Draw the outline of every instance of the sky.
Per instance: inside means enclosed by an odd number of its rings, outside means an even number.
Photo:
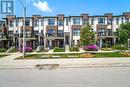
[[[76,16],[81,14],[82,13],[88,13],[90,15],[103,15],[105,13],[113,13],[115,15],[120,15],[124,12],[130,12],[130,0],[21,0],[24,5],[26,2],[27,10],[27,16],[37,15],[48,16],[56,16],[58,14],[65,14],[67,16],[74,15]],[[15,0],[15,12],[16,16],[23,16],[23,9],[19,1],[20,0]]]

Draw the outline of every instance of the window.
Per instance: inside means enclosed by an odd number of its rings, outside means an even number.
[[[73,36],[80,36],[80,29],[73,29]]]
[[[35,20],[34,22],[34,26],[37,27],[39,25],[38,20]]]
[[[26,20],[25,25],[28,26],[30,25],[30,21],[28,20]]]
[[[83,20],[83,25],[88,24],[88,20],[86,19]]]
[[[66,19],[66,26],[68,26],[69,19]]]
[[[106,23],[111,25],[112,23],[112,19],[108,19],[107,21],[108,22]]]
[[[55,34],[55,30],[53,29],[49,29],[47,32],[47,36],[54,36]]]
[[[16,23],[16,27],[18,27],[19,21],[17,18]]]
[[[91,19],[91,25],[95,24],[94,23],[94,19]]]
[[[105,24],[105,18],[98,18],[98,24]]]
[[[108,36],[112,36],[112,29],[108,29]]]
[[[53,26],[55,25],[55,19],[48,19],[48,25]]]
[[[38,30],[36,30],[35,29],[34,34],[38,34]]]
[[[41,26],[45,25],[44,24],[44,19],[41,19]]]
[[[125,21],[126,23],[129,22],[129,18],[125,18]]]
[[[59,20],[59,26],[63,26],[63,21],[61,20]]]
[[[10,27],[13,27],[13,21],[10,21],[9,24]]]
[[[73,19],[73,24],[76,25],[80,25],[80,18],[75,18],[77,19]]]
[[[63,30],[58,30],[58,37],[63,37],[64,35],[64,34]]]
[[[101,36],[105,36],[106,35],[105,30],[106,29],[98,29],[98,35]]]
[[[29,37],[30,35],[30,31],[29,30],[25,30],[25,37]]]
[[[119,22],[119,18],[116,18],[116,23],[118,26]]]
[[[122,18],[122,24],[124,19],[125,18]]]

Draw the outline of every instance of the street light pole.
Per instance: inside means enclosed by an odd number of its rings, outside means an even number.
[[[23,8],[23,14],[24,18],[23,25],[23,58],[24,58],[26,53],[25,50],[25,31],[26,25],[25,27],[26,15],[26,5],[22,5],[24,4],[20,1],[22,0],[19,0],[19,1]],[[19,41],[19,43],[20,43],[20,42]]]
[[[24,8],[24,21],[23,34],[23,59],[25,56],[25,31],[26,25],[25,27],[26,15],[26,5]]]

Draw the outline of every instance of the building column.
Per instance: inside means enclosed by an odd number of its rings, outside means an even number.
[[[52,47],[52,40],[49,40],[49,47],[53,48]]]
[[[102,46],[102,39],[100,39],[99,43],[100,41],[100,49]]]
[[[47,41],[45,37],[44,38],[44,48],[48,48],[45,46],[47,45]]]
[[[38,36],[38,41],[39,45],[38,43],[39,47],[41,44],[40,36]]]

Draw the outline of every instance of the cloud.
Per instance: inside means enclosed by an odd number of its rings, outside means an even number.
[[[41,11],[46,12],[52,12],[52,10],[49,6],[47,2],[48,1],[41,1],[39,0],[36,2],[33,1],[33,5],[38,9]]]

